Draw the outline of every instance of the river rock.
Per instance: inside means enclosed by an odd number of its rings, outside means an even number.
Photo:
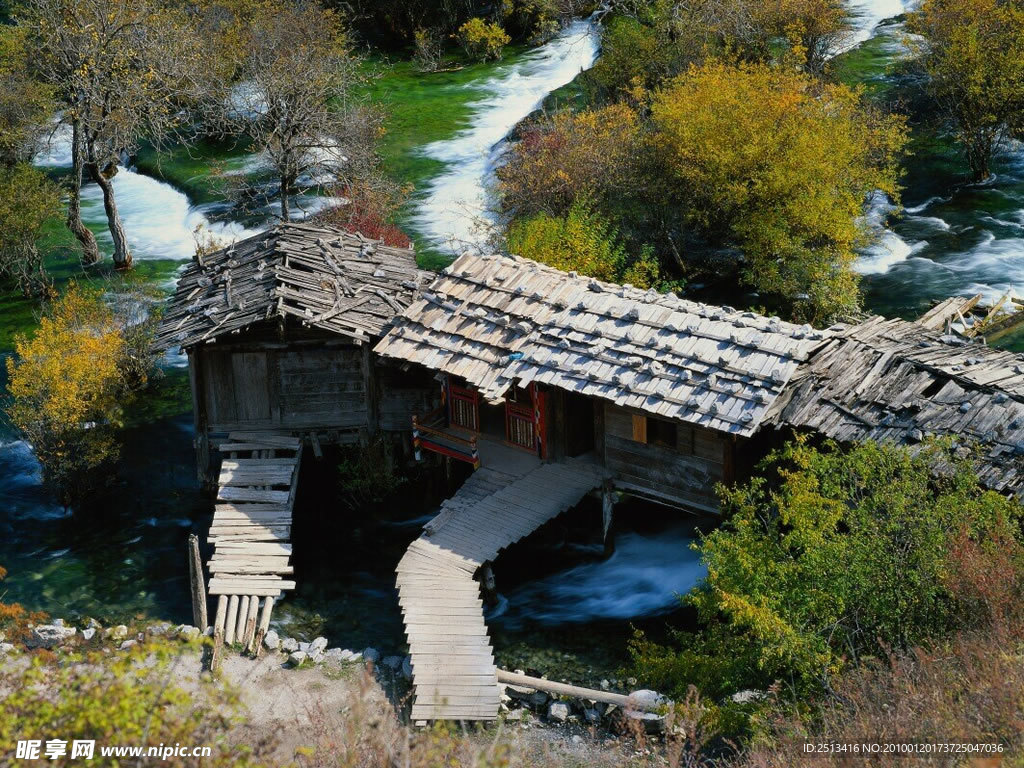
[[[596,708],[590,707],[583,708],[583,716],[586,723],[590,725],[598,725],[601,721],[601,713]]]
[[[372,647],[366,647],[362,652],[362,656],[365,660],[369,662],[376,663],[380,660],[381,656],[379,652]]]
[[[6,655],[11,653],[15,651],[15,647],[13,644],[5,642],[0,642],[0,655]]]
[[[324,659],[339,663],[344,662],[344,650],[339,648],[330,648],[325,651],[323,655]]]
[[[113,641],[124,640],[128,635],[128,628],[124,624],[107,628],[103,633],[103,637],[115,640]]]
[[[602,679],[600,682],[600,686],[601,690],[606,691],[610,690],[610,682],[606,679]]]
[[[756,702],[764,699],[768,696],[765,692],[753,689],[746,689],[734,693],[730,698],[734,703],[743,704]]]
[[[91,627],[89,628],[83,629],[81,633],[83,640],[87,641],[91,641],[95,635],[97,630]]]
[[[192,640],[198,637],[201,633],[198,627],[187,625],[181,625],[175,629],[179,638],[186,641]]]
[[[413,678],[413,674],[411,662],[411,656],[406,656],[403,661],[401,670],[404,678],[408,681],[412,681]]]
[[[402,658],[398,656],[388,656],[383,658],[381,663],[390,670],[396,671],[402,666]]]
[[[133,639],[123,640],[118,649],[124,651],[130,649],[138,644],[138,641]]]
[[[52,624],[54,626],[61,627],[65,627],[65,620],[61,618],[53,619]]]
[[[309,645],[309,652],[316,653],[321,653],[326,650],[329,641],[323,637],[316,637]]]
[[[289,655],[288,662],[290,666],[297,667],[306,661],[309,657],[307,653],[300,650],[296,650]]]
[[[625,713],[628,718],[642,724],[648,733],[658,733],[663,732],[665,727],[666,713],[643,710],[627,707]],[[643,689],[631,692],[629,697],[639,705],[646,707],[663,707],[669,703],[665,697],[652,690]]]
[[[151,635],[158,636],[166,635],[171,630],[171,624],[164,622],[163,622],[149,626],[148,630]],[[181,629],[187,625],[179,625],[177,629],[180,635]]]
[[[273,630],[269,630],[265,635],[263,639],[263,643],[266,648],[271,651],[277,651],[282,643],[277,632]]]
[[[288,653],[292,653],[299,650],[299,642],[293,638],[286,638],[282,638],[280,647],[283,652]]]
[[[90,617],[86,623],[86,628],[98,630],[102,630],[102,624],[95,619]]]
[[[62,626],[64,624],[51,624],[49,625],[40,625],[33,628],[30,636],[26,643],[27,647],[32,648],[41,648],[50,649],[62,644],[72,637],[78,632],[74,628]]]
[[[547,704],[549,698],[548,693],[527,687],[508,684],[505,688],[506,693],[513,699],[518,701],[527,706],[540,710]]]
[[[554,701],[548,706],[547,715],[548,719],[556,722],[563,723],[569,718],[569,707],[567,703],[559,701]]]
[[[311,647],[311,643],[306,641],[302,641],[298,643],[298,650],[304,652],[309,653]]]

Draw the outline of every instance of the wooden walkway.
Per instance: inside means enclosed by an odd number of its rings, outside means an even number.
[[[300,438],[272,433],[230,433],[228,441],[219,447],[224,456],[219,477],[217,501],[208,539],[215,547],[209,563],[209,595],[219,597],[214,627],[215,663],[222,644],[240,643],[244,650],[257,651],[268,628],[274,603],[283,590],[295,588],[295,582],[283,577],[292,574],[290,534],[302,443]]]
[[[415,697],[411,715],[414,722],[433,720],[494,720],[498,715],[499,693],[492,650],[483,617],[483,607],[474,573],[483,563],[494,560],[498,553],[578,502],[583,495],[603,482],[605,469],[584,459],[569,459],[564,462],[528,465],[522,473],[511,474],[484,467],[475,472],[452,499],[445,501],[439,514],[425,526],[423,535],[412,543],[397,567],[397,586],[411,654]]]

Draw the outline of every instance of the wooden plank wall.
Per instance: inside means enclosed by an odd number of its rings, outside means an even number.
[[[606,467],[614,474],[618,485],[705,511],[718,512],[718,505],[714,485],[725,478],[731,461],[732,441],[727,435],[677,422],[677,449],[643,441],[649,437],[647,427],[635,423],[634,416],[644,421],[645,415],[606,403],[604,409],[604,454]]]

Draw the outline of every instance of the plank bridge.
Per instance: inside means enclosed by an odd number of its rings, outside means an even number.
[[[411,544],[397,567],[397,586],[411,657],[415,698],[412,709],[412,720],[493,720],[497,718],[499,701],[495,662],[485,623],[478,582],[474,580],[474,572],[504,549],[577,503],[589,491],[603,482],[605,469],[583,457],[558,463],[531,463],[515,474],[484,467],[476,471],[452,498],[444,502],[438,515],[425,526],[423,534]]]
[[[292,574],[290,536],[302,441],[295,436],[262,432],[233,432],[219,448],[224,456],[220,471],[214,516],[208,537],[215,550],[209,562],[209,594],[218,598],[214,630],[214,666],[224,644],[240,643],[245,650],[258,653],[263,635],[267,632],[275,600],[287,589],[293,589],[296,583],[283,577]]]

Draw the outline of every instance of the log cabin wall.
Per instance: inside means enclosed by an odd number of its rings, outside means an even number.
[[[715,486],[718,482],[731,480],[732,471],[733,439],[725,434],[676,421],[668,421],[607,403],[603,407],[604,432],[603,449],[606,467],[614,472],[617,486],[700,511],[717,513],[719,509]]]

